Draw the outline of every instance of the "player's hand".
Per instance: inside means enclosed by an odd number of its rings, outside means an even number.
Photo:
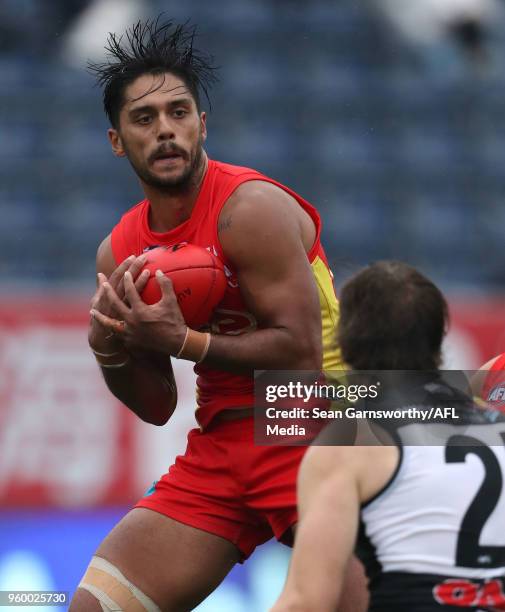
[[[138,257],[132,256],[124,260],[113,272],[108,279],[102,272],[97,274],[97,289],[91,301],[90,307],[112,317],[119,316],[110,298],[110,293],[106,292],[104,285],[107,283],[118,300],[125,300],[124,275],[128,270],[135,281],[136,292],[142,292],[149,278],[149,271],[140,272],[145,263],[146,259],[143,255]],[[110,330],[99,323],[95,318],[91,316],[88,338],[90,346],[96,351],[108,352],[121,348],[122,342],[121,338],[113,334]]]
[[[124,274],[124,285],[125,299],[121,300],[110,282],[103,282],[102,287],[106,304],[111,307],[109,311],[103,312],[98,303],[91,308],[91,316],[102,327],[119,336],[126,347],[131,349],[152,350],[171,355],[177,355],[183,344],[186,334],[187,327],[178,304],[173,288],[172,281],[159,270],[155,274],[161,290],[161,300],[153,305],[148,305],[143,302],[140,296],[131,271],[127,270]]]

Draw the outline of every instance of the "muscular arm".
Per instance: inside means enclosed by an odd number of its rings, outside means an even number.
[[[240,289],[248,309],[258,320],[258,330],[238,336],[213,335],[206,362],[223,369],[317,369],[321,368],[322,352],[320,305],[316,286],[306,252],[313,242],[307,243],[307,236],[314,232],[313,223],[287,193],[268,183],[255,181],[241,185],[224,206],[220,216],[219,236],[223,250],[237,271]]]
[[[258,322],[258,329],[238,336],[212,335],[205,363],[230,371],[249,371],[255,369],[283,369],[320,370],[322,361],[321,318],[318,292],[307,255],[314,240],[315,231],[313,222],[294,200],[283,191],[266,183],[255,181],[241,186],[224,206],[220,219],[221,230],[220,237],[223,250],[236,269],[241,291],[247,306]],[[104,295],[115,312],[106,314],[99,306],[91,310],[104,329],[119,330],[121,338],[128,348],[164,354],[168,364],[170,355],[177,355],[184,345],[187,329],[169,279],[161,273],[157,277],[163,296],[157,304],[147,305],[140,299],[138,287],[133,284],[132,277],[127,272],[124,276],[124,287],[128,300],[128,306],[122,302],[110,284],[104,284]],[[127,386],[129,380],[136,380],[126,372],[106,374],[111,390],[139,414],[143,403],[139,392],[152,394],[160,385],[144,390],[145,385],[137,384],[134,397],[132,386]],[[111,380],[116,376],[126,383]],[[120,326],[119,320],[126,321],[126,326]]]
[[[357,479],[352,465],[339,465],[341,449],[329,447],[312,447],[304,457],[298,479],[298,500],[300,519],[297,529],[295,545],[285,588],[271,612],[332,612],[337,609],[346,568],[353,551],[358,527],[360,495]]]
[[[175,409],[177,401],[177,390],[169,356],[153,351],[140,351],[128,350],[117,336],[110,338],[110,332],[93,319],[90,324],[89,341],[92,348],[106,354],[117,352],[119,361],[127,360],[126,364],[119,368],[100,368],[110,391],[144,421],[157,425],[165,424]],[[109,279],[117,266],[113,257],[109,235],[99,247],[97,255],[97,273]],[[98,287],[94,300],[100,290]]]
[[[399,458],[399,450],[393,446],[335,447],[329,446],[312,446],[303,459],[298,478],[298,505],[300,518],[297,530],[293,554],[286,584],[280,597],[271,612],[335,612],[343,594],[342,590],[348,564],[354,549],[358,528],[361,504],[370,499],[380,491],[396,469]],[[362,593],[355,593],[361,602],[367,597]],[[356,610],[363,607],[355,602]]]

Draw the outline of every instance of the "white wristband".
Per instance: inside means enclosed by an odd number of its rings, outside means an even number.
[[[204,333],[193,330],[187,327],[184,341],[179,351],[176,356],[177,359],[187,359],[199,363],[205,359],[209,349],[211,338],[211,334],[207,332]]]
[[[91,348],[91,349],[94,354],[95,355],[101,357],[111,357],[119,354],[119,351],[118,351],[111,353],[105,353],[99,352]]]
[[[123,362],[115,364],[104,364],[98,361],[100,367],[108,369],[118,369],[123,367],[129,363],[130,359],[128,358]]]

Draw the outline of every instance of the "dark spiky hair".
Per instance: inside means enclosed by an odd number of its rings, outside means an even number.
[[[96,76],[98,85],[103,87],[103,101],[106,114],[113,127],[117,128],[119,123],[119,114],[124,102],[124,92],[128,85],[144,74],[161,75],[168,72],[180,78],[188,88],[195,100],[198,109],[200,109],[200,91],[202,91],[210,105],[208,89],[217,81],[216,68],[213,64],[213,58],[208,54],[195,49],[193,45],[196,34],[196,27],[187,23],[177,25],[171,21],[161,22],[161,15],[154,19],[143,22],[139,21],[126,31],[124,35],[110,33],[105,48],[107,54],[106,61],[98,63],[88,62],[88,70]]]

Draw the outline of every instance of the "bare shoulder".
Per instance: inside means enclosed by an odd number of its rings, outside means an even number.
[[[307,451],[302,461],[299,473],[299,482],[314,480],[322,480],[336,473],[341,473],[344,478],[348,478],[355,473],[355,469],[363,460],[361,456],[363,451],[362,447],[340,446],[311,446]]]
[[[378,493],[389,480],[397,468],[399,459],[399,449],[395,446],[379,446],[338,446],[332,447],[314,446],[308,450],[302,462],[299,475],[299,488],[306,488],[318,487],[317,483],[330,479],[344,488],[349,485],[357,485],[359,492],[360,502],[364,503]]]
[[[248,258],[249,254],[255,253],[255,257],[269,257],[274,253],[278,257],[287,257],[296,245],[302,245],[300,228],[295,215],[289,214],[291,204],[286,199],[281,189],[261,181],[250,181],[238,187],[223,206],[218,223],[218,235],[224,251],[236,265]]]
[[[262,202],[269,206],[273,202],[276,206],[283,204],[287,206],[298,206],[296,199],[279,186],[264,180],[253,180],[245,182],[238,186],[226,203],[232,202],[232,204],[243,201],[255,201]]]
[[[471,378],[470,383],[473,395],[476,397],[481,397],[485,381],[487,377],[489,370],[491,370],[496,361],[501,357],[501,355],[497,355],[487,362],[480,367]]]
[[[384,446],[337,446],[311,446],[303,458],[302,465],[303,469],[316,473],[323,474],[330,472],[336,466],[352,471],[361,466],[370,464],[374,459],[383,455]]]
[[[224,205],[220,214],[220,224],[232,216],[242,218],[252,221],[264,222],[265,219],[281,217],[288,215],[292,218],[289,214],[300,207],[294,198],[282,189],[274,184],[259,180],[254,180],[243,183],[233,192]]]
[[[100,272],[108,276],[112,273],[117,266],[113,255],[111,241],[111,234],[108,234],[100,244],[97,251],[96,260],[96,266],[97,272]]]
[[[276,185],[265,181],[255,180],[241,184],[230,197],[224,205],[219,216],[218,227],[218,234],[225,252],[229,248],[233,249],[233,237],[240,237],[240,241],[245,240],[249,248],[254,242],[258,246],[258,240],[273,245],[281,239],[287,243],[291,240],[301,245],[304,251],[308,252],[313,245],[316,235],[315,225],[309,214],[301,207],[294,197]]]

